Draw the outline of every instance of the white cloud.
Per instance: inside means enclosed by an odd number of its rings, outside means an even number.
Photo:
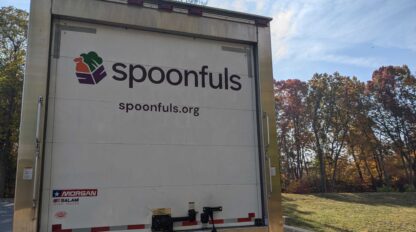
[[[397,63],[408,63],[411,67],[414,62],[402,57],[400,51],[405,51],[408,57],[416,52],[416,0],[275,0],[231,0],[227,1],[221,0],[209,0],[211,6],[257,14],[272,16],[274,19],[271,24],[272,45],[275,74],[281,74],[275,76],[279,78],[286,78],[296,76],[298,72],[305,76],[318,70],[326,72],[332,72],[340,69],[352,73],[362,70],[372,70],[382,65]],[[363,76],[370,76],[372,71],[360,74]],[[306,70],[306,66],[317,70]]]
[[[319,60],[333,63],[337,63],[353,65],[360,67],[366,67],[371,68],[379,66],[380,64],[378,60],[374,58],[362,57],[340,55],[338,55],[328,54],[330,55],[324,55],[316,58],[316,60]]]
[[[288,55],[288,40],[294,35],[295,29],[293,22],[294,10],[286,10],[279,13],[273,16],[274,19],[271,23],[272,46],[273,48],[273,57],[278,60],[283,58]]]
[[[244,12],[248,10],[248,6],[246,2],[244,1],[232,1],[232,9],[236,11],[239,11]]]
[[[272,34],[273,52],[275,63],[285,59],[311,61],[322,61],[352,65],[360,67],[376,67],[380,63],[377,58],[367,54],[356,55],[350,54],[344,55],[349,49],[364,44],[372,44],[378,46],[416,50],[416,18],[411,13],[406,11],[416,8],[416,1],[408,0],[384,1],[367,0],[369,1],[355,0],[279,0],[271,7],[274,19],[271,26]]]
[[[208,5],[211,6],[230,10],[260,14],[264,12],[267,8],[268,3],[272,0],[227,0],[229,1],[223,0],[209,0]]]
[[[256,2],[256,11],[260,12],[264,10],[268,2],[267,0],[259,0],[254,2]]]

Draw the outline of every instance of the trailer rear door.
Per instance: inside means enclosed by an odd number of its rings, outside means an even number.
[[[48,110],[41,218],[41,231],[81,231],[94,229],[125,230],[150,230],[154,209],[170,210],[173,217],[187,215],[189,202],[194,202],[197,211],[202,212],[203,207],[223,206],[223,211],[215,214],[217,227],[253,226],[255,218],[262,218],[262,200],[256,114],[256,89],[253,64],[253,49],[251,45],[196,38],[187,36],[60,20],[54,23],[54,35],[50,66],[49,94],[47,101]],[[212,226],[186,222],[175,224],[175,229],[191,230]]]

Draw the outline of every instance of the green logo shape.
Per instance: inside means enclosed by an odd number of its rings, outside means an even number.
[[[87,54],[81,54],[81,58],[82,57],[85,64],[87,64],[92,72],[96,70],[96,68],[100,66],[103,62],[103,60],[96,52],[92,51]]]

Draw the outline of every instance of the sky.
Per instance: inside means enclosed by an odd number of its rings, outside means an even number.
[[[273,65],[274,78],[278,80],[293,79],[309,80],[316,73],[331,73],[338,72],[342,75],[358,77],[362,81],[370,80],[373,71],[382,66],[391,65],[408,65],[414,75],[416,71],[416,0],[209,0],[208,6],[273,17],[271,25],[272,41]],[[11,5],[25,10],[29,9],[29,0],[0,0],[0,6]]]

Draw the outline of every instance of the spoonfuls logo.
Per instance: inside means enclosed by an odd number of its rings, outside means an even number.
[[[80,57],[75,58],[74,61],[76,64],[76,75],[80,84],[84,84],[93,85],[97,84],[107,76],[107,74],[103,65],[103,59],[95,52],[92,51],[87,54],[81,54]]]

